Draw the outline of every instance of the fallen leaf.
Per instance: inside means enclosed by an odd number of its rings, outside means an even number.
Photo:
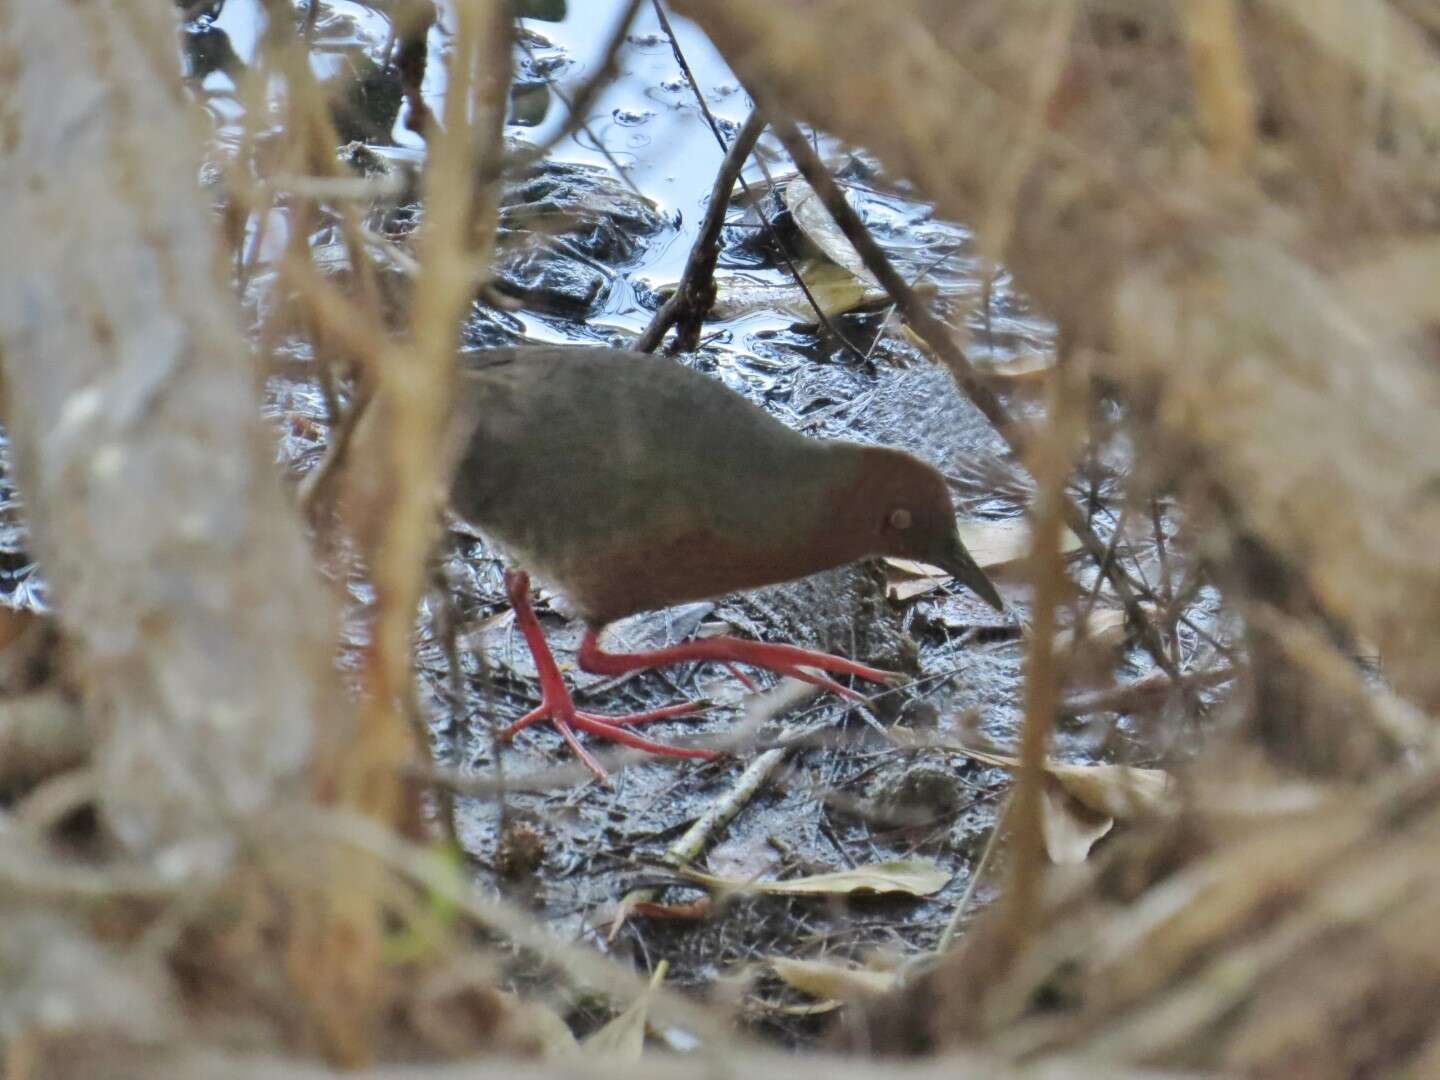
[[[798,324],[813,325],[818,322],[815,310],[799,285],[789,282],[764,281],[747,275],[738,274],[716,278],[716,299],[711,310],[711,317],[717,320],[733,320],[756,314],[786,314]],[[796,264],[802,279],[827,319],[883,300],[886,294],[854,276],[850,271],[827,260],[809,259]]]
[[[520,997],[474,980],[462,969],[460,973],[441,971],[420,983],[406,1007],[408,1019],[419,1035],[434,1049],[449,1057],[466,1057],[482,1051],[509,1056],[551,1059],[572,1057],[579,1047],[567,1024],[552,1008],[540,1001]]]
[[[786,184],[783,193],[783,200],[798,228],[810,243],[829,260],[843,268],[866,285],[879,289],[879,283],[865,266],[863,259],[834,220],[823,201],[805,178],[797,177]]]
[[[1108,608],[1091,608],[1083,622],[1083,632],[1076,627],[1066,627],[1055,634],[1053,649],[1058,653],[1069,653],[1079,644],[1102,649],[1116,648],[1124,643],[1127,637],[1126,616],[1124,610]]]
[[[655,990],[662,983],[668,968],[668,961],[661,960],[657,966],[648,988],[627,1008],[585,1039],[581,1045],[586,1052],[619,1061],[638,1061],[642,1055],[649,1014],[650,1000]]]
[[[872,1000],[892,990],[898,981],[896,972],[883,972],[851,967],[820,961],[772,957],[767,962],[781,979],[794,989],[814,997],[852,1003]]]
[[[1028,524],[1022,519],[974,520],[958,522],[958,529],[967,549],[981,568],[992,573],[1016,566],[1028,557],[1030,549],[1030,532]],[[933,579],[937,585],[950,580],[950,576],[934,566],[914,560],[896,557],[885,557],[882,561],[885,566],[906,577],[926,581]],[[1073,555],[1081,549],[1080,539],[1067,528],[1061,535],[1061,556]],[[925,591],[936,586],[926,586]]]
[[[842,1002],[832,999],[803,1004],[781,1003],[759,999],[757,1004],[766,1010],[787,1016],[796,1017],[809,1017],[823,1015],[833,1012],[843,1006]]]
[[[1053,762],[1046,763],[1047,781],[1044,792],[1042,827],[1048,854],[1057,863],[1083,861],[1092,845],[1111,830],[1114,820],[1129,820],[1143,814],[1166,811],[1173,803],[1173,780],[1165,770],[1105,764],[1076,765]],[[1020,768],[1019,759],[961,746],[949,747],[978,761],[1015,772]]]
[[[778,881],[753,881],[723,878],[691,870],[684,871],[683,876],[699,884],[729,892],[754,894],[800,896],[810,895],[903,894],[917,897],[931,895],[945,886],[951,875],[932,861],[923,858],[882,862],[847,870]]]
[[[983,569],[993,572],[1013,567],[1023,562],[1030,555],[1031,539],[1029,524],[1023,519],[961,521],[958,526],[961,537],[972,556]],[[1073,554],[1081,549],[1080,538],[1066,528],[1061,535],[1060,550],[1063,557]]]
[[[887,557],[883,560],[886,572],[886,590],[888,598],[895,602],[904,602],[937,589],[951,580],[951,576],[914,560]]]
[[[1047,852],[1052,862],[1058,865],[1077,864],[1085,860],[1094,844],[1112,830],[1115,818],[1108,814],[1098,813],[1070,796],[1054,777],[1050,776],[1046,780],[1042,793],[1041,830]]]
[[[502,1046],[533,1047],[542,1058],[572,1057],[575,1053],[578,1045],[567,1024],[557,1012],[542,1002],[512,998],[513,1008],[502,1016],[502,1022],[496,1033],[497,1042]]]
[[[899,557],[886,556],[883,560],[885,564],[903,573],[920,576],[931,576],[941,573],[937,568],[925,563],[915,560]]]
[[[960,522],[958,528],[965,545],[981,568],[992,573],[1016,567],[1029,555],[1030,535],[1028,524],[1020,519],[1000,521],[978,520]],[[888,598],[896,602],[904,602],[936,590],[952,580],[951,576],[938,568],[915,560],[897,557],[884,557],[882,562],[886,569],[886,589]],[[1067,529],[1061,536],[1061,555],[1067,556],[1081,549],[1079,538]],[[1057,635],[1057,648],[1063,639]]]
[[[1045,378],[1054,367],[1055,360],[1053,354],[1034,350],[1026,350],[1004,360],[977,362],[976,367],[981,374],[991,379],[1015,383],[1026,383],[1037,382]]]
[[[1121,820],[1128,820],[1145,813],[1163,812],[1173,804],[1173,780],[1165,770],[1105,764],[1093,765],[1068,765],[1051,762],[1047,768],[1070,796],[1094,811],[1109,814]]]

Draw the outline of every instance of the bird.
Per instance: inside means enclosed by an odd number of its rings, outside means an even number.
[[[507,595],[539,673],[541,704],[501,733],[506,740],[533,724],[547,720],[598,779],[607,775],[577,731],[661,755],[711,759],[714,751],[655,742],[630,729],[698,711],[702,704],[688,702],[616,717],[577,709],[529,601],[530,571],[559,592],[563,604],[587,624],[577,660],[582,670],[609,676],[695,660],[745,665],[795,677],[854,699],[860,695],[834,681],[837,674],[886,683],[894,675],[849,659],[791,645],[720,636],[629,654],[604,652],[598,635],[605,625],[633,614],[793,580],[872,556],[904,557],[941,568],[997,610],[1005,610],[1001,596],[962,543],[945,478],[932,466],[896,448],[804,436],[726,386],[672,358],[612,348],[579,346],[527,346],[476,351],[460,375],[455,463],[449,494],[450,512],[499,548],[511,564],[505,575]]]

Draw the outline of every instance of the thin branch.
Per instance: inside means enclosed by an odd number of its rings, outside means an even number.
[[[743,176],[739,176],[738,181],[745,195],[753,204],[769,241],[815,314],[820,325],[859,361],[868,362],[867,355],[845,337],[823,309],[790,256],[776,229]],[[698,107],[721,148],[726,149],[725,139],[718,123],[712,114],[660,0],[652,0],[652,5],[663,30],[670,41],[672,52],[695,97]],[[776,188],[775,181],[762,159],[756,158],[771,190]]]
[[[744,165],[765,127],[765,120],[759,110],[753,110],[727,152],[712,187],[705,217],[679,282],[674,292],[659,309],[633,347],[638,351],[650,352],[657,348],[670,328],[677,325],[676,349],[683,353],[697,349],[703,322],[715,300],[714,272],[719,253],[720,241],[732,190]]]

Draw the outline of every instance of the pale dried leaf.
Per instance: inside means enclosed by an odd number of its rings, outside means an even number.
[[[961,537],[970,553],[981,568],[991,573],[1015,566],[1028,556],[1030,545],[1029,527],[1024,520],[1015,519],[999,521],[977,520],[960,522],[958,526]],[[893,601],[902,602],[931,592],[952,580],[951,576],[931,565],[915,560],[898,557],[885,557],[882,561],[887,570],[886,581],[887,594]],[[1061,538],[1061,555],[1071,555],[1080,549],[1080,539],[1066,529]]]
[[[798,285],[765,281],[739,274],[716,279],[717,296],[710,317],[719,320],[732,320],[756,314],[787,315],[798,324],[813,325],[818,321],[814,308]],[[884,299],[884,292],[867,285],[844,268],[828,261],[808,260],[797,264],[800,274],[822,312],[829,318]]]
[[[1041,382],[1054,367],[1054,358],[1052,354],[1036,351],[1025,351],[1006,359],[977,363],[977,369],[988,378],[1000,381],[1025,384]]]
[[[883,561],[886,565],[908,575],[921,576],[931,576],[939,573],[938,569],[928,564],[915,560],[899,557],[886,556]]]
[[[1173,780],[1165,770],[1105,764],[1091,765],[1068,765],[1051,762],[1046,768],[1070,796],[1092,811],[1127,820],[1142,814],[1164,811],[1173,803]]]
[[[1173,800],[1172,778],[1166,770],[1107,764],[1077,765],[1048,761],[1045,767],[1070,796],[1096,812],[1112,815],[1123,820],[1147,812],[1158,812],[1168,808]],[[954,750],[980,762],[1015,772],[1022,768],[1018,758],[963,746],[954,746]]]
[[[1083,633],[1071,626],[1059,631],[1054,637],[1054,650],[1059,653],[1071,652],[1077,644],[1082,643],[1100,648],[1114,648],[1123,644],[1127,635],[1125,612],[1121,609],[1095,608],[1088,613],[1083,625]]]
[[[783,1004],[766,1001],[758,1002],[761,1006],[781,1015],[796,1017],[809,1017],[823,1015],[833,1012],[843,1006],[842,1002],[832,999],[810,1003],[800,1004]]]
[[[1048,853],[1056,863],[1082,862],[1092,845],[1109,831],[1115,820],[1128,820],[1143,814],[1167,810],[1173,802],[1173,780],[1165,770],[1105,764],[1091,765],[1071,765],[1051,761],[1046,763],[1047,778],[1042,824]],[[1015,772],[1020,769],[1020,761],[1014,757],[963,747],[955,749],[978,761]]]
[[[649,987],[625,1010],[613,1018],[583,1041],[582,1045],[586,1052],[620,1061],[637,1061],[641,1057],[649,1018],[651,996],[656,988],[663,980],[669,963],[662,960],[656,969]]]
[[[887,557],[883,560],[886,574],[886,591],[889,599],[896,602],[904,602],[937,589],[949,581],[951,577],[930,566],[913,560]]]
[[[499,996],[505,1000],[506,1006],[501,1012],[495,1033],[496,1044],[512,1052],[534,1053],[543,1058],[574,1057],[579,1047],[569,1027],[558,1013],[542,1002],[505,993]]]
[[[1023,519],[961,521],[958,526],[961,537],[970,553],[983,570],[991,572],[1013,567],[1023,562],[1030,554],[1031,542],[1029,524]],[[1061,535],[1060,554],[1067,556],[1079,551],[1081,547],[1079,538],[1067,528]]]
[[[872,1000],[891,991],[897,983],[897,974],[843,966],[822,961],[771,957],[768,962],[777,975],[792,988],[818,998],[849,1002],[860,1002]]]
[[[1084,862],[1092,846],[1110,831],[1115,819],[1107,814],[1097,813],[1070,796],[1054,777],[1049,777],[1042,790],[1042,806],[1041,829],[1047,852],[1052,862],[1062,865]]]
[[[930,895],[940,890],[949,880],[950,874],[932,861],[923,859],[908,859],[882,862],[845,870],[780,881],[758,882],[723,878],[694,871],[686,871],[684,876],[702,885],[731,892],[772,895],[811,896],[867,894],[902,894],[920,897]]]
[[[836,223],[822,201],[805,178],[796,177],[785,186],[783,196],[785,204],[800,231],[825,256],[868,286],[878,289],[879,283],[866,267],[862,258]]]

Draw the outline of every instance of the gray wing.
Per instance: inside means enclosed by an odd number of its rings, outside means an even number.
[[[680,600],[678,579],[724,584],[727,575],[703,565],[704,554],[685,551],[686,537],[712,536],[736,543],[773,543],[795,522],[814,521],[824,496],[824,474],[814,466],[825,445],[801,436],[717,382],[668,359],[609,349],[498,350],[467,378],[475,430],[462,458],[452,493],[455,510],[511,550],[518,559],[552,579],[591,615],[614,617],[616,607],[635,609]],[[656,577],[652,590],[635,581],[628,585],[634,603],[604,597],[606,568],[623,566]]]

